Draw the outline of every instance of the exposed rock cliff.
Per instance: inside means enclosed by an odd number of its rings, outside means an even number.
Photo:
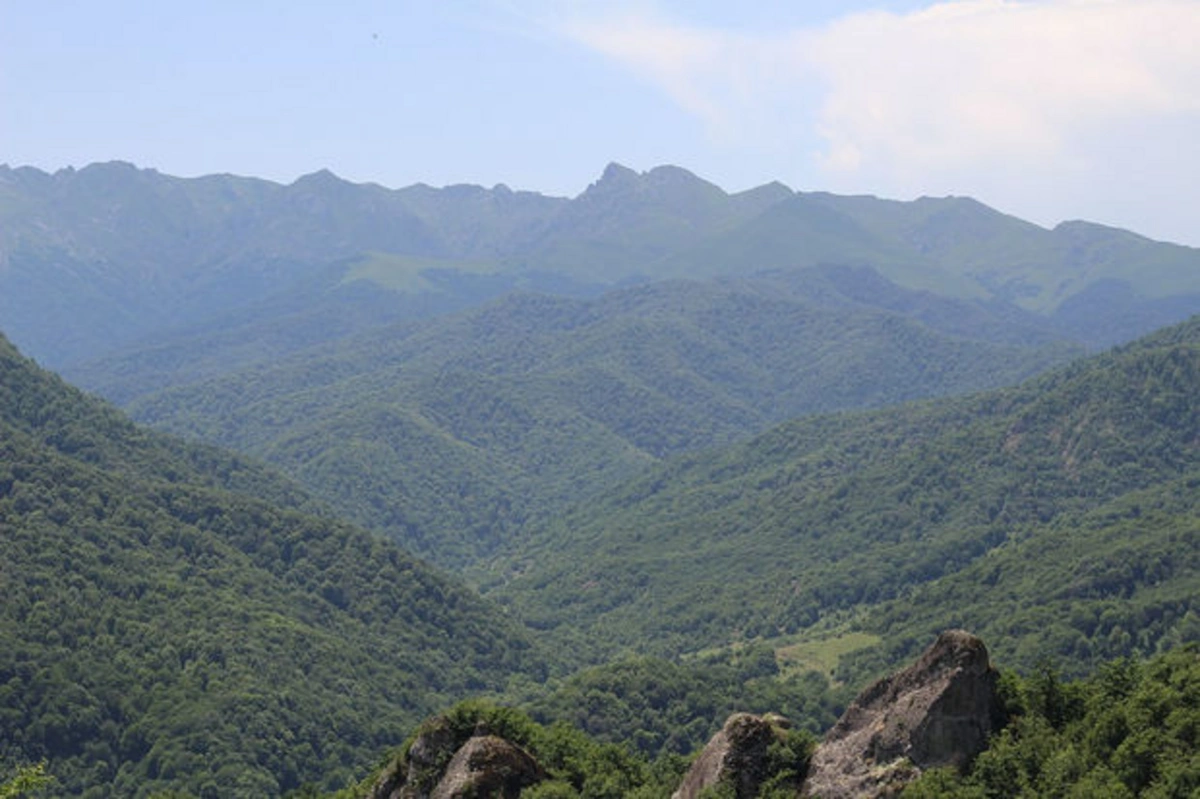
[[[893,796],[925,768],[952,765],[961,767],[986,747],[988,737],[1000,724],[1000,708],[996,692],[997,673],[991,668],[986,648],[980,639],[959,629],[943,633],[913,665],[870,686],[851,705],[814,752],[802,795],[827,799],[854,799]]]

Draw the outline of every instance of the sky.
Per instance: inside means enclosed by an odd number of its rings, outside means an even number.
[[[675,163],[731,192],[778,180],[797,190],[868,194],[896,199],[963,194],[1044,226],[1077,218],[1127,228],[1151,237],[1200,247],[1200,0],[1023,0],[750,2],[659,0],[396,0],[177,2],[0,0],[0,163],[52,170],[115,158],[178,176],[233,172],[285,182],[326,167],[348,180],[393,186],[475,183],[574,197],[614,161],[640,171]]]

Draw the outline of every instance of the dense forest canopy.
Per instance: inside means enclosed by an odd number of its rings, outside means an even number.
[[[945,626],[962,626],[999,632],[998,651],[1027,667],[1047,654],[1062,655],[1077,670],[1120,655],[1152,651],[1194,627],[1200,467],[1200,318],[1115,351],[1073,364],[1012,389],[867,413],[827,415],[788,423],[746,443],[672,460],[541,527],[531,541],[495,566],[488,596],[513,605],[533,627],[583,656],[602,657],[633,645],[672,655],[743,638],[771,638],[799,633],[828,614],[851,613],[855,626],[889,636],[890,663]]]
[[[72,794],[130,796],[183,788],[199,796],[274,795],[310,782],[336,787],[372,762],[404,727],[467,692],[501,689],[512,675],[538,680],[547,666],[526,635],[471,592],[374,535],[304,510],[316,506],[293,484],[236,456],[190,445],[136,428],[114,410],[43,373],[0,340],[0,571],[5,599],[0,614],[0,737],[6,762],[47,762],[59,789]]]
[[[712,284],[688,281],[639,286],[587,301],[521,294],[425,325],[381,330],[271,364],[152,393],[130,402],[129,410],[138,420],[265,458],[287,472],[346,516],[394,538],[407,548],[450,568],[468,568],[523,534],[533,518],[557,515],[566,506],[674,454],[738,441],[786,419],[818,412],[867,407],[1006,385],[1080,354],[1025,317],[1018,321],[981,312],[977,306],[924,297],[887,283],[868,271],[830,268]]]

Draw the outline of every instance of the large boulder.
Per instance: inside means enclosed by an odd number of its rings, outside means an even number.
[[[705,747],[686,775],[679,789],[672,795],[672,799],[696,799],[704,790],[723,784],[731,784],[738,799],[757,797],[760,786],[769,776],[768,749],[779,733],[788,726],[787,721],[778,715],[757,716],[746,713],[738,713],[731,716]]]
[[[927,768],[947,766],[962,767],[986,747],[989,736],[1001,723],[1001,708],[996,690],[998,674],[991,668],[986,648],[980,639],[962,630],[943,632],[934,644],[911,666],[870,686],[855,700],[814,751],[802,795],[824,799],[857,799],[892,796]]]
[[[441,780],[432,792],[429,799],[466,799],[470,797],[503,797],[507,799],[517,799],[523,788],[533,785],[545,778],[544,772],[536,761],[528,752],[503,738],[489,735],[471,737],[453,756]]]
[[[479,724],[474,735],[458,747],[454,732],[445,718],[437,717],[425,723],[410,747],[385,768],[368,794],[368,799],[462,799],[479,796],[516,798],[523,789],[545,778],[544,772],[532,755],[506,739],[489,734],[485,726]]]

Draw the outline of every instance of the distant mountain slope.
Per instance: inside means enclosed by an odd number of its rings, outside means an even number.
[[[255,454],[279,465],[350,517],[383,531],[440,563],[460,567],[486,556],[534,515],[554,512],[565,503],[594,493],[665,455],[733,442],[788,417],[833,409],[871,406],[1010,383],[1074,355],[1035,317],[902,289],[865,270],[828,269],[719,282],[670,281],[613,292],[590,301],[521,294],[438,322],[374,332],[282,363],[165,391],[133,402],[130,410],[143,421]]]
[[[954,297],[1000,300],[1056,319],[1063,334],[1096,346],[1122,341],[1200,311],[1200,252],[1093,225],[1073,222],[1048,231],[963,198],[923,199],[912,202],[794,192],[777,183],[733,195],[678,167],[663,166],[641,174],[614,164],[576,198],[551,198],[502,186],[386,189],[372,184],[352,184],[323,171],[286,185],[224,175],[183,180],[116,162],[48,174],[35,169],[0,167],[0,323],[23,349],[50,366],[65,368],[131,348],[157,347],[173,336],[213,334],[217,343],[233,318],[246,337],[275,336],[259,357],[269,359],[318,340],[328,341],[371,325],[470,307],[518,288],[575,296],[636,282],[716,276],[744,276],[767,270],[829,265],[871,267],[897,284]],[[235,363],[252,353],[226,340]]]
[[[37,357],[55,365],[101,353],[118,344],[185,323],[194,323],[285,289],[313,274],[313,268],[356,252],[401,247],[436,253],[436,237],[390,193],[377,187],[349,185],[324,172],[286,187],[258,180],[220,176],[184,180],[114,162],[49,175],[29,168],[0,170],[0,324]]]
[[[1075,664],[1155,647],[1192,613],[1200,590],[1196,540],[1200,528],[1200,317],[1116,351],[1060,369],[1013,389],[874,412],[821,416],[784,425],[742,445],[673,460],[543,526],[527,545],[497,563],[493,597],[512,603],[534,627],[561,641],[564,651],[605,653],[648,642],[660,653],[694,650],[743,638],[794,633],[837,610],[867,612],[863,622],[898,652],[931,630],[953,625],[1005,631],[1024,660],[1056,652]]]
[[[512,674],[539,676],[544,666],[524,634],[478,597],[397,549],[356,528],[295,510],[313,504],[294,486],[237,457],[191,446],[134,427],[111,409],[36,368],[0,337],[0,641],[0,733],[4,757],[24,761],[48,760],[58,793],[138,797],[169,789],[200,795],[276,795],[311,781],[334,789],[371,764],[401,729],[469,692],[501,688]]]

